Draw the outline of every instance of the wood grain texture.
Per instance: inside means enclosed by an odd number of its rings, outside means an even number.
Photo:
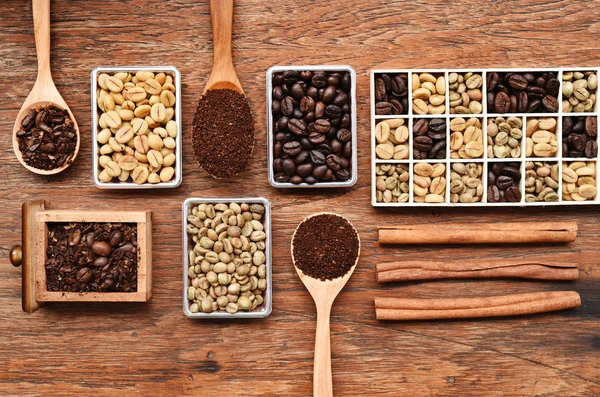
[[[188,395],[257,396],[311,396],[316,312],[311,298],[294,272],[289,246],[294,227],[307,215],[324,210],[337,211],[352,221],[361,235],[361,259],[354,274],[333,305],[331,325],[334,396],[600,396],[600,234],[599,207],[471,209],[373,209],[370,205],[370,172],[368,70],[375,68],[596,66],[600,64],[600,3],[592,0],[404,1],[367,0],[274,2],[263,0],[237,0],[234,9],[233,60],[256,119],[257,146],[247,171],[228,183],[216,181],[202,173],[193,158],[190,134],[193,113],[212,66],[212,48],[208,2],[193,0],[79,1],[53,0],[51,13],[53,78],[78,120],[82,135],[80,155],[73,166],[55,177],[36,176],[23,168],[12,153],[10,128],[37,75],[30,3],[20,0],[4,0],[0,22],[0,90],[2,94],[0,147],[2,184],[0,295],[0,396],[184,396]],[[9,247],[20,240],[20,207],[24,200],[44,197],[52,208],[152,210],[154,230],[153,298],[147,304],[47,304],[31,316],[21,311],[21,274],[8,263]],[[180,68],[183,77],[184,177],[181,187],[169,191],[113,192],[96,189],[92,182],[89,75],[96,65],[172,64]],[[274,64],[351,64],[357,71],[359,182],[354,188],[343,190],[278,191],[267,183],[265,121],[265,71]],[[191,321],[182,314],[181,205],[187,196],[265,196],[273,202],[274,312],[266,321]],[[499,295],[550,290],[575,290],[581,294],[582,307],[558,313],[492,320],[384,323],[375,321],[373,296],[429,298]],[[423,223],[440,224],[458,220],[462,222],[495,221],[577,221],[580,237],[571,245],[447,247],[437,246],[378,247],[376,226]],[[539,253],[577,255],[582,276],[574,283],[497,280],[469,280],[376,284],[375,263],[399,260],[433,260],[502,258],[525,259]]]

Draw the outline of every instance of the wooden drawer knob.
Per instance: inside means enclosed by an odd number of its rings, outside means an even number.
[[[19,245],[14,245],[11,249],[9,254],[10,258],[10,262],[11,262],[13,266],[18,267],[22,265],[22,256],[23,252],[22,251],[22,247]]]

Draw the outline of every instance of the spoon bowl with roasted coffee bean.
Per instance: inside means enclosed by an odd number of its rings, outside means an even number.
[[[80,139],[78,126],[70,109],[58,91],[52,79],[50,68],[50,0],[33,0],[33,8],[34,30],[38,63],[38,75],[34,86],[22,106],[16,119],[13,131],[13,147],[17,158],[24,167],[32,172],[42,175],[50,175],[59,173],[68,167],[75,159],[79,151]]]
[[[333,397],[330,337],[330,319],[331,309],[334,301],[353,273],[360,257],[360,241],[358,233],[354,227],[346,218],[334,213],[318,213],[310,216],[302,221],[297,227],[292,238],[291,249],[293,262],[297,273],[314,300],[317,311],[317,326],[315,344],[313,392],[313,396],[324,397]]]

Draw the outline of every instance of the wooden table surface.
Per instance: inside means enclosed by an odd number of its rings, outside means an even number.
[[[57,177],[37,177],[19,165],[12,151],[11,134],[14,118],[33,83],[37,72],[30,3],[23,0],[3,0],[0,21],[0,123],[1,227],[0,308],[0,395],[115,396],[306,396],[311,395],[315,320],[314,305],[293,270],[289,248],[291,233],[304,216],[325,209],[345,214],[359,229],[363,248],[359,267],[337,300],[331,317],[334,392],[336,396],[600,396],[600,251],[599,208],[590,206],[559,209],[425,209],[375,210],[370,206],[369,69],[384,67],[405,68],[599,66],[600,2],[589,0],[454,1],[430,0],[395,1],[371,0],[274,2],[263,0],[237,0],[234,21],[234,58],[239,78],[250,99],[256,123],[257,143],[248,171],[231,181],[214,181],[202,173],[192,156],[190,133],[192,115],[211,68],[212,48],[208,2],[191,0],[79,1],[52,1],[52,63],[56,84],[75,114],[82,133],[81,151],[75,165]],[[6,259],[11,245],[20,241],[20,207],[24,200],[45,198],[51,208],[152,210],[154,226],[154,295],[150,303],[129,305],[49,304],[31,316],[21,311],[21,274]],[[269,187],[266,168],[265,71],[274,64],[351,64],[358,73],[359,180],[354,189],[283,191]],[[176,190],[113,192],[96,189],[92,182],[89,75],[94,66],[158,65],[176,65],[183,75],[184,183]],[[273,313],[268,319],[251,321],[192,321],[182,315],[181,204],[187,197],[219,197],[224,196],[265,196],[273,204]],[[520,292],[573,289],[582,295],[582,308],[557,313],[504,319],[468,321],[381,323],[374,319],[373,296],[426,297],[486,296]],[[540,253],[571,253],[580,264],[580,278],[577,282],[483,281],[466,280],[378,285],[373,268],[378,261],[400,259],[530,257]],[[574,244],[559,246],[414,247],[384,248],[376,244],[376,226],[404,223],[444,223],[459,220],[467,222],[570,220],[578,221],[581,233]]]

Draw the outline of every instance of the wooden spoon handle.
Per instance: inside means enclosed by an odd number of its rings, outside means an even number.
[[[331,358],[330,335],[330,318],[331,306],[327,305],[322,305],[328,307],[317,307],[317,323],[315,344],[313,394],[314,397],[333,397]]]
[[[50,71],[50,0],[32,0],[32,5],[34,28],[34,32],[38,64],[38,80],[49,77],[51,76]]]
[[[213,74],[226,71],[225,70],[233,69],[232,52],[232,34],[233,12],[233,0],[210,0],[210,9],[212,26],[213,44]]]

